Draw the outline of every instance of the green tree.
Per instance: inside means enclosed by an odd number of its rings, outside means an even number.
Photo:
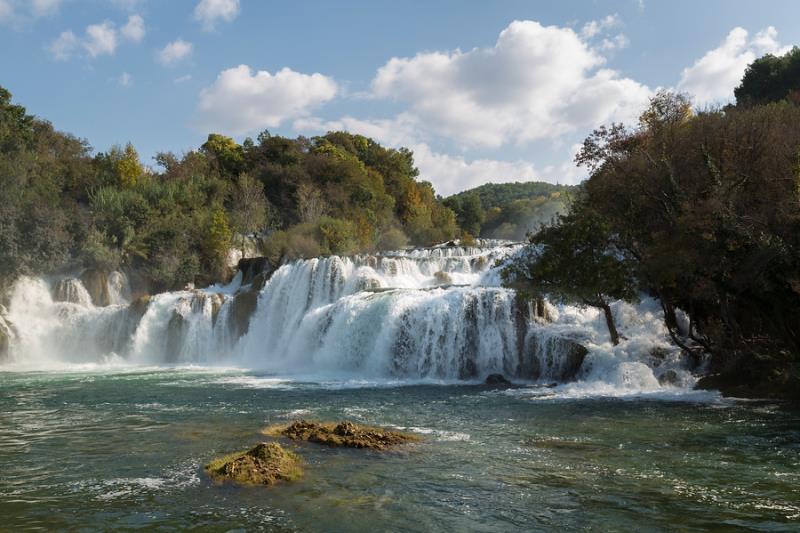
[[[795,47],[781,57],[769,54],[757,59],[747,67],[745,74],[739,86],[734,89],[737,105],[754,105],[780,101],[788,98],[796,104],[800,104],[800,48]]]
[[[503,276],[507,283],[528,296],[545,295],[554,300],[596,307],[603,311],[611,340],[615,346],[620,342],[610,305],[611,301],[621,299],[628,301],[636,301],[637,295],[633,264],[616,244],[607,225],[591,210],[583,208],[561,218],[558,224],[543,229],[531,237],[530,244],[534,249],[517,257],[504,271]]]
[[[220,134],[213,133],[208,135],[207,141],[200,148],[213,162],[222,176],[235,177],[244,169],[244,152],[242,147],[231,138]]]

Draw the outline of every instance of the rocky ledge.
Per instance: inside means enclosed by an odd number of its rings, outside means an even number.
[[[229,481],[242,485],[259,485],[270,486],[282,481],[293,481],[302,477],[303,473],[301,462],[298,456],[273,442],[269,443],[264,442],[257,445],[249,451],[234,453],[212,461],[205,467],[206,472],[216,481]]]
[[[263,433],[270,436],[283,436],[293,440],[307,441],[334,447],[366,448],[378,450],[383,450],[396,445],[421,441],[420,437],[412,434],[394,431],[378,427],[365,426],[346,421],[338,423],[322,423],[299,420],[287,425],[279,425],[266,428]]]

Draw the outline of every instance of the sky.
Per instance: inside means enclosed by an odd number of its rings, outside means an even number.
[[[343,130],[366,135],[385,145],[412,148],[421,178],[431,182],[443,196],[485,183],[534,180],[572,184],[587,177],[572,161],[581,142],[595,127],[617,121],[633,126],[651,96],[661,89],[688,92],[699,109],[729,102],[748,63],[766,53],[781,54],[800,42],[800,2],[796,0],[758,2],[729,0],[611,0],[607,1],[463,0],[349,1],[193,0],[0,0],[0,84],[32,113],[53,123],[57,128],[88,140],[97,152],[131,141],[147,165],[159,150],[180,154],[201,146],[210,131],[230,135],[239,141],[264,131],[291,137]]]

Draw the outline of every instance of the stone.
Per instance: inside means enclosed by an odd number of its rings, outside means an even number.
[[[448,273],[443,271],[439,271],[434,274],[435,281],[441,285],[451,285],[453,282],[451,275]]]
[[[658,380],[660,385],[665,386],[679,386],[679,376],[675,370],[670,369],[658,376]]]
[[[248,451],[236,453],[214,460],[205,466],[206,472],[216,481],[221,482],[228,481],[242,485],[255,485],[270,486],[283,481],[294,481],[301,478],[303,473],[301,460],[297,455],[274,442],[263,442]]]
[[[242,273],[242,285],[247,285],[254,284],[255,281],[258,281],[260,285],[257,289],[261,289],[266,281],[276,269],[266,257],[252,257],[239,260],[237,267]],[[259,275],[260,279],[256,280]]]
[[[510,381],[505,378],[502,374],[496,373],[488,375],[484,382],[487,385],[499,387],[508,387],[513,385]]]
[[[349,421],[344,421],[337,423],[321,423],[302,420],[297,420],[288,425],[279,425],[266,428],[263,433],[269,436],[283,436],[293,440],[312,442],[333,447],[366,448],[376,450],[383,450],[396,445],[414,442],[421,440],[418,436],[407,433],[389,430],[384,428],[360,425]]]
[[[89,294],[94,305],[103,307],[109,305],[110,301],[110,297],[108,287],[108,274],[98,269],[87,269],[81,274],[80,279],[84,287]]]
[[[252,290],[238,293],[231,303],[231,308],[228,320],[230,329],[235,338],[237,338],[247,333],[249,329],[250,320],[257,307],[259,292]]]

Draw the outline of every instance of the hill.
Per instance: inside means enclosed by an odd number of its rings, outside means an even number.
[[[444,204],[455,212],[460,227],[471,234],[486,238],[498,238],[518,241],[523,240],[529,231],[535,231],[544,224],[550,222],[557,214],[565,212],[569,201],[578,186],[558,185],[542,182],[514,182],[498,184],[490,183],[450,196],[444,200]]]

